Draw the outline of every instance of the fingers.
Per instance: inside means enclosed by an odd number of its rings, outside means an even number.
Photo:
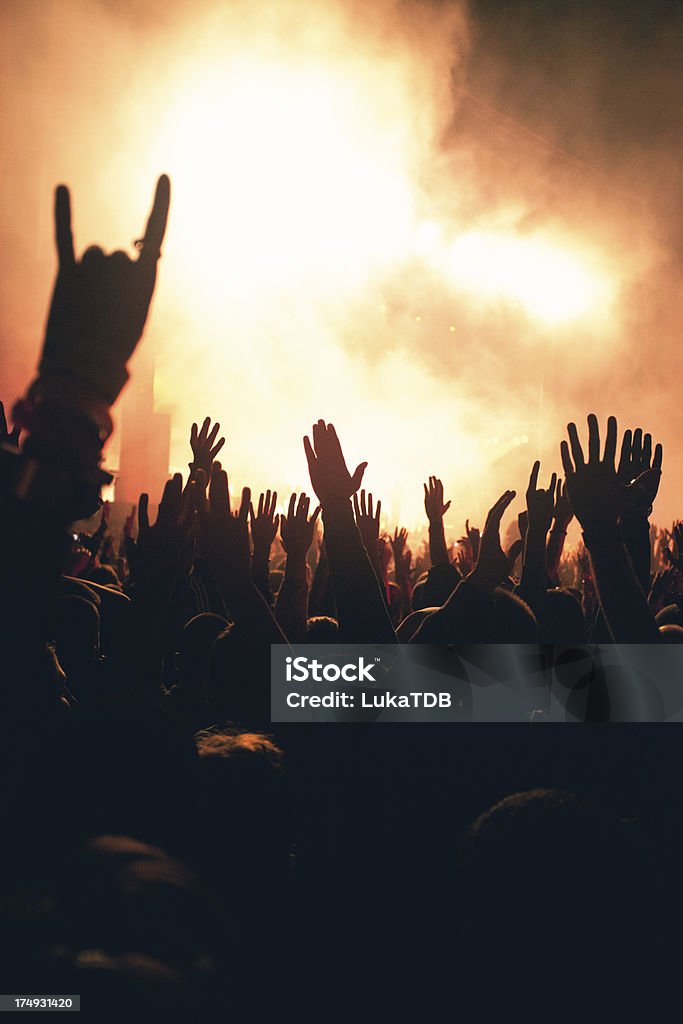
[[[193,448],[198,438],[198,428],[196,423],[193,423],[191,427],[190,436],[190,443]]]
[[[212,515],[221,516],[227,516],[230,512],[230,506],[227,475],[225,471],[218,467],[215,463],[212,468],[209,486],[209,509]]]
[[[632,431],[628,428],[624,433],[620,452],[619,467],[620,472],[625,471],[630,460],[632,447]]]
[[[532,493],[538,489],[538,479],[540,468],[540,461],[537,460],[534,464],[531,471],[527,493],[527,494]]]
[[[603,459],[603,463],[613,468],[616,454],[617,436],[617,419],[613,416],[609,416],[607,423],[607,429],[605,443],[605,447]]]
[[[158,178],[153,204],[142,241],[138,264],[154,264],[160,255],[161,246],[166,230],[170,200],[170,181],[167,175],[163,174]]]
[[[591,413],[587,418],[589,439],[588,440],[588,455],[590,463],[595,463],[599,461],[600,455],[600,444],[599,427],[597,417]]]
[[[320,514],[322,510],[322,508],[319,504],[314,511],[310,521],[311,525],[314,525],[317,521]]]
[[[567,427],[573,460],[577,468],[585,464],[583,452],[579,441],[577,428],[575,423],[571,422]],[[573,472],[573,466],[571,471]]]
[[[138,531],[139,535],[149,530],[149,520],[148,516],[149,496],[147,493],[142,493],[139,498],[138,507]]]
[[[377,528],[379,529],[380,518],[381,512],[381,499],[377,500],[375,514],[375,520]]]
[[[658,443],[655,447],[654,455],[652,462],[652,468],[661,470],[663,454],[662,444]]]
[[[7,424],[4,407],[4,403],[0,400],[0,437],[4,438],[4,437],[8,435],[8,431]]]
[[[209,452],[209,457],[212,461],[221,450],[225,443],[225,438],[220,438],[213,448]]]
[[[575,471],[569,451],[568,443],[563,439],[560,446],[561,459],[565,475],[565,479],[573,475]]]
[[[444,514],[448,511],[451,506],[451,501],[449,500],[443,508],[443,514]]]
[[[304,449],[307,461],[310,476],[314,475],[316,464],[316,456],[308,436],[304,436],[303,441]],[[315,426],[312,430],[315,431]]]
[[[646,468],[650,467],[652,456],[652,437],[650,433],[646,433],[643,438],[642,456],[644,467]]]
[[[296,493],[293,493],[290,498],[288,506],[287,519],[290,520],[294,517],[295,513],[296,505]]]
[[[509,490],[504,492],[492,507],[488,514],[485,529],[485,533],[492,527],[499,528],[502,516],[517,494],[514,490]]]
[[[64,185],[58,185],[55,192],[54,218],[55,222],[55,238],[60,271],[70,269],[75,263],[71,222],[71,206],[69,189]]]
[[[106,258],[102,249],[98,246],[92,244],[85,252],[81,260],[81,266],[84,272],[91,274],[101,272],[105,265]]]
[[[363,476],[368,464],[366,461],[358,465],[351,479],[351,484],[354,492],[358,490],[362,481]]]
[[[242,523],[246,524],[251,506],[251,492],[249,487],[244,487],[242,491],[241,501],[237,517]],[[226,490],[227,488],[227,475],[226,477]]]

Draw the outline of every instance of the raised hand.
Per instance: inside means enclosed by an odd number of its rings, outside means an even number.
[[[154,526],[150,524],[148,515],[149,497],[146,493],[140,495],[138,506],[138,535],[136,543],[130,540],[127,547],[132,572],[136,583],[148,588],[169,588],[187,565],[191,556],[193,537],[194,515],[196,508],[196,487],[192,484],[183,490],[182,474],[176,474],[165,485]]]
[[[666,545],[663,545],[663,556],[666,562],[672,567],[683,572],[683,524],[680,520],[673,524],[672,535],[675,546],[675,550]]]
[[[466,536],[471,548],[475,562],[477,559],[479,554],[480,540],[480,532],[478,528],[470,528],[468,519],[465,524],[466,528]]]
[[[553,516],[554,523],[553,528],[565,532],[574,515],[569,499],[565,481],[559,480],[557,486]]]
[[[157,264],[166,227],[170,198],[170,181],[165,174],[158,179],[153,205],[143,238],[136,244],[140,253],[135,261],[121,250],[107,256],[99,246],[90,246],[79,261],[75,257],[71,223],[71,202],[68,188],[63,185],[57,187],[55,195],[55,229],[59,266],[49,314],[39,374],[45,387],[52,378],[54,387],[63,386],[65,379],[79,382],[89,393],[111,406],[127,379],[125,366],[142,335],[155,285]]]
[[[249,488],[243,488],[239,509],[234,514],[231,509],[227,473],[214,462],[206,498],[202,471],[198,472],[197,487],[197,507],[199,515],[200,536],[209,565],[222,590],[229,594],[237,588],[245,588],[251,585],[248,519],[251,503],[251,493]]]
[[[623,487],[618,478],[615,466],[617,431],[617,422],[614,416],[609,416],[603,456],[600,455],[600,434],[597,418],[592,413],[588,417],[588,459],[586,463],[575,423],[568,424],[569,445],[566,440],[561,442],[561,455],[565,473],[566,487],[571,506],[584,531],[612,531],[616,529],[623,496]]]
[[[0,445],[18,446],[21,431],[19,426],[15,424],[10,432],[8,428],[3,401],[0,401]]]
[[[662,444],[656,444],[653,455],[652,444],[652,436],[648,433],[643,434],[642,428],[637,428],[634,432],[626,430],[623,437],[617,474],[621,483],[625,486],[631,483],[647,470],[652,468],[661,470],[662,460]]]
[[[522,556],[524,549],[524,542],[520,537],[513,542],[508,550],[506,555],[508,566],[507,576],[511,576],[518,559]]]
[[[384,534],[378,540],[378,549],[379,561],[382,579],[385,583],[388,578],[389,567],[392,559],[392,550],[391,539],[388,534]]]
[[[280,518],[275,512],[277,500],[277,492],[268,490],[260,494],[256,514],[252,504],[250,503],[251,534],[255,552],[264,553],[267,559],[270,553],[270,549],[277,533]]]
[[[373,561],[378,555],[378,542],[380,526],[381,500],[377,500],[376,504],[373,508],[373,494],[368,491],[366,500],[366,490],[360,490],[360,501],[358,494],[353,494],[353,502],[355,518],[365,548]]]
[[[303,440],[312,486],[323,509],[328,503],[340,500],[348,500],[360,487],[367,462],[359,464],[352,476],[348,471],[340,444],[334,426],[321,420],[312,427],[312,441],[306,436]]]
[[[430,476],[428,483],[424,483],[424,502],[426,514],[430,524],[441,521],[451,505],[451,500],[444,504],[444,494],[442,481],[434,476]]]
[[[206,417],[200,430],[196,422],[192,424],[190,436],[190,444],[194,460],[188,465],[192,474],[201,469],[205,472],[207,483],[214,460],[223,447],[225,441],[224,437],[218,437],[220,422],[215,422],[212,428],[210,417]]]
[[[123,534],[124,541],[127,541],[133,538],[134,529],[137,506],[133,504],[131,511],[124,521]]]
[[[502,494],[489,511],[481,537],[480,542],[477,562],[469,578],[478,588],[488,593],[493,593],[496,587],[508,577],[509,565],[508,559],[502,549],[500,541],[500,526],[503,515],[517,493],[509,490]]]
[[[659,488],[663,453],[662,444],[656,444],[653,454],[651,435],[638,428],[633,432],[626,430],[623,437],[617,473],[618,478],[624,489],[621,512],[623,519],[648,518]]]
[[[459,543],[454,550],[454,563],[460,574],[464,578],[470,574],[474,567],[474,561],[469,543],[467,541]]]
[[[549,488],[545,490],[538,487],[538,479],[540,468],[540,461],[536,461],[532,469],[526,494],[526,499],[528,518],[528,529],[545,536],[550,528],[555,506],[555,493],[557,480],[556,473],[552,474]]]
[[[287,513],[280,516],[280,535],[283,547],[289,558],[305,559],[314,539],[316,526],[321,509],[317,506],[309,520],[310,499],[305,493],[301,493],[297,502],[297,494],[292,494],[290,498]]]
[[[398,580],[408,577],[410,573],[412,560],[412,553],[406,546],[408,534],[407,529],[396,526],[391,542],[393,551],[396,575]]]

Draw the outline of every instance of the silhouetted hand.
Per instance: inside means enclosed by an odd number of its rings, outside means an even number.
[[[478,588],[488,593],[493,593],[496,587],[507,578],[509,569],[508,559],[502,549],[500,542],[500,526],[503,514],[516,495],[516,491],[505,491],[489,511],[480,541],[478,558],[475,566],[469,578]]]
[[[470,574],[474,567],[474,561],[469,543],[466,540],[465,543],[460,542],[454,552],[454,563],[460,574],[464,578]]]
[[[654,451],[654,457],[652,450],[652,436],[648,433],[643,434],[642,428],[637,428],[634,432],[626,430],[623,437],[617,474],[621,483],[626,486],[634,481],[644,472],[652,468],[661,469],[662,461],[662,444],[657,444]]]
[[[194,533],[194,515],[196,508],[196,488],[193,483],[183,490],[182,474],[177,473],[166,483],[154,525],[150,525],[148,513],[149,497],[146,493],[140,495],[138,506],[138,533],[137,542],[130,541],[128,550],[132,573],[136,581],[147,586],[161,586],[168,589],[186,567],[191,556]]]
[[[511,576],[518,559],[522,556],[524,549],[524,542],[521,538],[517,538],[511,545],[506,555],[508,565],[507,576]]]
[[[251,585],[249,536],[248,521],[251,493],[249,488],[243,488],[239,510],[235,514],[231,512],[227,473],[214,462],[211,474],[207,499],[201,470],[198,474],[197,487],[197,504],[203,549],[210,567],[221,587],[228,589]]]
[[[392,549],[391,540],[388,535],[384,535],[379,538],[378,543],[379,562],[383,580],[386,580],[388,575],[389,567],[392,557]]]
[[[600,456],[600,437],[597,417],[591,413],[588,417],[588,461],[585,460],[575,423],[567,425],[572,454],[566,441],[561,442],[561,454],[565,475],[567,491],[572,508],[584,531],[609,532],[616,529],[623,495],[623,488],[618,479],[615,467],[617,424],[615,417],[609,417],[603,457]]]
[[[675,545],[675,549],[668,546],[663,546],[663,554],[664,558],[669,565],[679,571],[683,571],[683,523],[678,521],[673,524],[672,533],[673,541]]]
[[[442,481],[434,476],[430,476],[428,484],[424,484],[424,502],[426,514],[430,524],[434,522],[439,523],[442,519],[446,512],[450,508],[451,500],[444,504],[444,494]]]
[[[318,504],[309,520],[310,500],[305,493],[301,493],[297,502],[297,494],[292,494],[290,498],[287,513],[280,517],[280,535],[283,547],[289,558],[304,560],[313,542],[318,518],[321,510]]]
[[[256,514],[250,502],[251,531],[255,554],[260,553],[269,559],[270,549],[277,534],[279,522],[279,516],[275,514],[277,499],[277,492],[268,490],[260,495]]]
[[[565,532],[574,515],[571,506],[567,492],[566,482],[560,480],[558,483],[555,498],[555,505],[553,513],[554,527]]]
[[[554,472],[551,477],[550,487],[546,490],[537,487],[540,468],[540,461],[536,461],[532,469],[526,494],[529,531],[533,530],[540,534],[546,535],[550,527],[555,506],[555,493],[557,478]]]
[[[411,569],[412,555],[410,550],[406,546],[408,534],[406,529],[396,527],[393,537],[391,541],[393,552],[395,569],[397,580],[408,578]]]
[[[312,444],[308,437],[304,437],[304,445],[312,486],[323,509],[329,503],[339,499],[347,500],[359,489],[367,463],[358,464],[352,476],[348,471],[334,426],[321,420],[312,427]]]
[[[618,478],[624,489],[622,502],[621,515],[624,519],[649,517],[660,485],[663,450],[661,444],[656,444],[653,455],[652,446],[652,438],[649,433],[643,434],[642,428],[637,428],[632,434],[630,430],[626,430],[623,438],[617,474]]]
[[[158,179],[153,206],[144,235],[138,245],[140,251],[137,260],[132,260],[123,250],[107,255],[97,245],[88,248],[79,262],[75,257],[72,233],[70,195],[67,186],[58,185],[55,195],[55,225],[59,267],[49,314],[43,351],[39,368],[40,377],[76,381],[109,405],[114,402],[127,378],[125,366],[142,335],[155,285],[157,264],[166,227],[170,198],[170,182],[165,174]]]
[[[132,539],[133,535],[137,506],[134,504],[130,513],[126,518],[124,522],[123,533],[124,542]]]
[[[5,414],[4,404],[0,401],[0,445],[5,445],[18,446],[21,431],[19,426],[14,425],[11,431],[8,428],[7,422]]]
[[[221,423],[215,422],[212,428],[210,417],[206,417],[200,430],[196,422],[192,424],[190,436],[190,444],[192,451],[193,459],[189,466],[191,473],[195,473],[199,469],[203,470],[208,483],[213,462],[225,443],[225,437],[217,438]]]
[[[471,547],[474,561],[476,562],[479,554],[480,540],[480,532],[478,528],[470,528],[469,524],[469,520],[466,520],[466,536]]]
[[[671,566],[656,573],[653,578],[648,599],[648,604],[654,616],[669,604],[674,603],[683,592],[683,578],[678,567]]]
[[[366,551],[374,556],[377,552],[380,525],[381,501],[379,499],[373,509],[373,494],[368,491],[366,503],[366,490],[360,490],[360,502],[358,494],[353,494],[353,503],[356,522]]]

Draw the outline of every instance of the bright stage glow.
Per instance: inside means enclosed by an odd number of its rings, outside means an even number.
[[[226,290],[243,298],[284,293],[332,294],[336,300],[362,285],[377,268],[391,266],[408,250],[414,219],[414,200],[404,132],[395,132],[392,120],[382,123],[380,110],[367,101],[367,81],[348,77],[331,65],[265,62],[256,57],[235,59],[187,80],[158,145],[174,173],[174,238],[187,254],[182,273],[204,301],[225,301]]]
[[[459,187],[438,163],[438,95],[420,77],[413,47],[362,48],[332,25],[328,41],[297,45],[296,39],[227,46],[208,39],[178,59],[144,163],[171,173],[173,205],[153,321],[159,351],[155,389],[157,405],[173,412],[172,469],[184,469],[189,425],[207,414],[221,421],[229,440],[223,453],[233,487],[276,488],[285,501],[290,488],[310,488],[300,438],[321,415],[337,425],[350,461],[368,459],[367,485],[382,498],[388,525],[423,523],[422,482],[430,472],[461,483],[452,505],[452,529],[461,531],[466,509],[482,518],[496,493],[501,456],[510,439],[527,427],[527,408],[502,425],[498,397],[470,399],[468,382],[430,357],[440,349],[450,355],[461,348],[460,315],[477,324],[481,359],[493,345],[499,365],[514,357],[509,340],[490,327],[489,306],[502,303],[519,339],[541,340],[554,326],[595,319],[609,290],[582,242],[554,230],[522,237],[514,225],[485,229],[461,217],[444,199]],[[476,376],[478,359],[469,354],[466,373]],[[442,305],[445,318],[440,328],[433,300]]]
[[[560,241],[540,236],[521,237],[474,230],[461,235],[450,247],[446,261],[447,270],[459,285],[487,297],[499,297],[522,306],[528,314],[551,326],[588,316],[601,319],[614,297],[610,283],[596,268],[591,268],[587,260]]]

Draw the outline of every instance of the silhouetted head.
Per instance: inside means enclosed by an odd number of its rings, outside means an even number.
[[[683,609],[677,604],[671,604],[663,608],[656,616],[657,625],[660,627],[672,625],[683,626]]]
[[[546,591],[546,621],[543,640],[547,642],[566,644],[579,644],[585,642],[586,634],[583,612],[580,603],[573,594],[563,588],[557,588]]]
[[[336,619],[328,616],[321,615],[310,617],[307,622],[307,639],[309,643],[316,644],[336,643],[339,642],[339,625]]]
[[[195,616],[186,623],[182,631],[179,642],[179,649],[176,655],[176,663],[181,683],[190,682],[201,684],[208,678],[211,652],[216,639],[226,628],[228,624],[224,617],[213,613],[206,612]]]

